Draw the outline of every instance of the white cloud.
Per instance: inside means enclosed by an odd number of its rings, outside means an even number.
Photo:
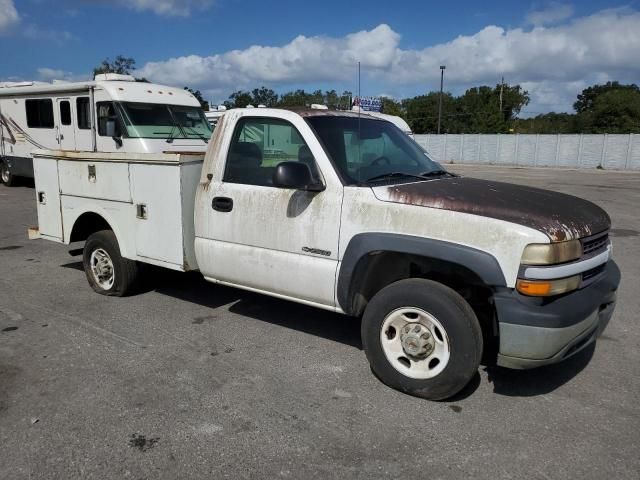
[[[60,31],[43,28],[37,25],[31,24],[25,26],[22,33],[27,38],[33,40],[37,40],[51,42],[58,44],[62,44],[76,38],[74,35],[67,31]]]
[[[214,0],[84,0],[87,2],[110,5],[117,4],[124,7],[138,11],[150,11],[158,15],[167,16],[178,16],[187,17],[195,10],[204,10],[211,7],[214,3]]]
[[[0,0],[0,35],[7,33],[16,25],[19,23],[20,19],[19,15],[12,0]]]
[[[55,69],[44,67],[37,69],[38,75],[41,79],[45,80],[56,79],[64,78],[67,74],[71,73],[60,69]]]
[[[551,2],[547,7],[537,10],[530,11],[527,16],[527,22],[532,25],[536,26],[540,26],[557,23],[570,18],[574,13],[573,5],[554,2]]]
[[[425,85],[436,89],[439,83],[440,65],[447,65],[445,80],[448,89],[459,91],[473,85],[498,83],[502,75],[510,84],[525,83],[535,102],[539,100],[550,106],[549,90],[554,89],[561,95],[553,101],[557,110],[568,109],[583,83],[598,78],[614,78],[624,82],[640,78],[640,12],[628,9],[610,9],[557,26],[507,29],[491,25],[472,35],[460,36],[448,42],[434,45],[418,50],[400,49],[400,35],[385,24],[368,31],[360,31],[340,38],[299,36],[283,46],[256,46],[209,56],[190,55],[146,64],[135,73],[156,82],[180,86],[187,85],[209,92],[229,92],[235,89],[267,84],[272,86],[333,84],[352,86],[357,62],[361,60],[363,75],[381,90],[391,91]]]
[[[288,44],[279,47],[263,46],[252,46],[244,50],[234,50],[226,53],[205,57],[194,55],[175,58],[164,61],[148,63],[135,74],[163,83],[176,84],[187,84],[210,89],[223,87],[248,86],[261,82],[273,84],[342,81],[355,77],[357,61],[361,62],[363,68],[375,71],[385,71],[391,67],[397,52],[400,36],[387,25],[383,24],[369,31],[362,31],[350,34],[342,38],[298,36]]]

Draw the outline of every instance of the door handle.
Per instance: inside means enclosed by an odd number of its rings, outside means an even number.
[[[226,197],[214,197],[212,201],[212,208],[217,211],[222,212],[228,212],[232,211],[233,207],[233,199]]]

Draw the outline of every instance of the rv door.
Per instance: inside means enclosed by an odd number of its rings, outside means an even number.
[[[69,98],[59,98],[57,101],[58,118],[56,128],[56,133],[58,145],[60,150],[76,150],[75,131],[72,110],[72,104]]]

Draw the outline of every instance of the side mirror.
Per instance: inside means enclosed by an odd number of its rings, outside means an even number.
[[[115,137],[119,135],[116,135],[116,121],[113,119],[107,119],[106,124],[106,136]]]
[[[279,188],[302,190],[318,192],[324,190],[324,185],[314,182],[309,166],[305,163],[294,161],[285,161],[277,165],[273,175],[273,185]]]
[[[117,123],[114,118],[107,119],[105,128],[106,130],[106,135],[111,137],[116,143],[119,147],[123,145],[122,144],[121,133],[117,127]]]

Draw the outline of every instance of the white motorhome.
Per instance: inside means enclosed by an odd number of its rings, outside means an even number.
[[[94,81],[67,83],[26,82],[0,85],[0,167],[3,182],[10,185],[15,176],[33,177],[32,150],[41,148],[71,151],[115,152],[126,153],[204,152],[212,130],[197,99],[187,90],[144,82],[137,82],[130,75],[102,74],[95,77]]]

